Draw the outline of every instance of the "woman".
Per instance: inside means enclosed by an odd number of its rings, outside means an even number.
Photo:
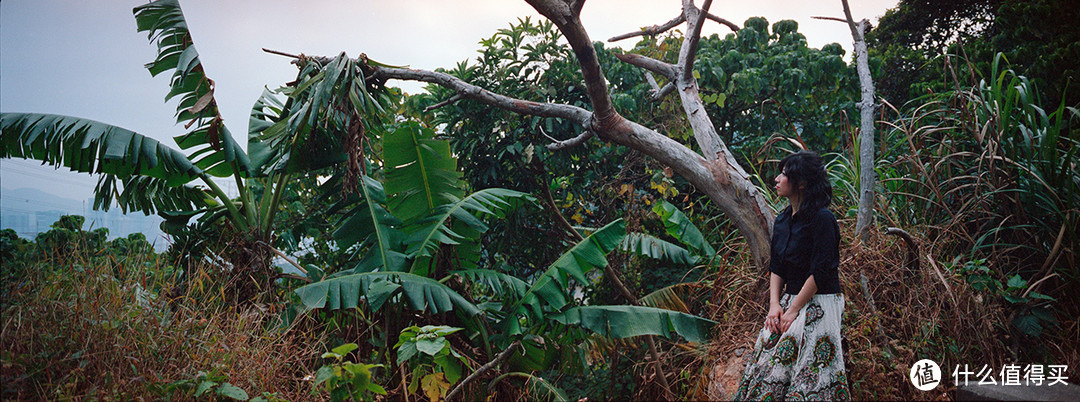
[[[785,157],[780,163],[781,173],[775,178],[777,195],[788,199],[790,204],[775,220],[771,244],[769,308],[764,327],[757,337],[753,354],[735,396],[736,400],[849,400],[849,391],[841,348],[841,319],[844,301],[838,276],[839,236],[836,220],[829,208],[833,194],[820,156],[812,152],[802,151]]]

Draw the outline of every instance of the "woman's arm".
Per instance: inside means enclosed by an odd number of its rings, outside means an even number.
[[[780,332],[786,332],[792,323],[798,316],[800,310],[811,298],[818,291],[817,286],[813,275],[810,275],[799,292],[789,305],[787,311],[783,313],[780,319]]]
[[[785,283],[783,278],[775,273],[770,273],[770,298],[769,311],[766,318],[766,326],[772,333],[781,333],[780,326],[780,318],[783,311],[780,305],[780,301],[781,293]]]

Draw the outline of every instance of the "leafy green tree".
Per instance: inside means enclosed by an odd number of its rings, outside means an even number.
[[[1080,76],[1080,33],[1075,28],[1075,22],[1080,16],[1080,12],[1072,1],[1064,0],[973,0],[951,1],[927,0],[904,0],[880,18],[879,25],[868,34],[871,53],[881,61],[882,73],[887,73],[890,79],[880,81],[882,96],[891,103],[899,105],[925,94],[927,90],[939,92],[953,88],[955,82],[946,66],[934,58],[946,54],[961,56],[973,62],[976,72],[989,70],[996,54],[1003,53],[1017,73],[1026,77],[1044,91],[1041,107],[1050,111],[1063,101],[1067,105],[1080,105],[1080,92],[1075,89],[1075,83]],[[954,67],[961,63],[951,62]]]

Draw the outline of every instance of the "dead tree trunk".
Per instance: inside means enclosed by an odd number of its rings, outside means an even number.
[[[856,233],[860,240],[865,240],[868,234],[874,218],[874,199],[877,180],[874,157],[874,112],[875,108],[874,97],[874,85],[869,68],[867,48],[864,34],[869,26],[869,20],[863,19],[857,23],[853,20],[847,0],[842,0],[846,21],[850,28],[854,42],[854,55],[861,88],[861,100],[858,105],[860,110],[861,126],[859,135],[860,191],[856,227]]]

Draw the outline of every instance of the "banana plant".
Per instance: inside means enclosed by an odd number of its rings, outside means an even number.
[[[363,308],[382,315],[409,309],[428,314],[454,313],[460,325],[489,352],[518,340],[560,333],[560,343],[571,343],[587,339],[589,332],[616,339],[650,334],[703,342],[709,321],[686,313],[653,307],[588,305],[575,297],[575,290],[590,285],[608,263],[607,255],[623,247],[627,234],[622,219],[595,230],[538,274],[523,279],[478,263],[481,254],[498,252],[482,249],[480,240],[491,220],[504,218],[513,209],[534,204],[532,196],[507,189],[490,188],[467,193],[446,139],[437,139],[433,130],[410,122],[382,138],[384,168],[381,181],[365,175],[360,186],[361,201],[343,216],[334,235],[339,247],[355,254],[356,264],[296,290],[302,310]],[[672,255],[682,255],[683,261],[697,261],[687,250],[668,243]],[[455,278],[462,278],[461,285],[452,287]],[[548,353],[541,348],[532,348],[533,353]]]
[[[99,175],[94,207],[106,210],[116,202],[125,212],[133,210],[164,215],[170,225],[184,224],[189,218],[202,213],[201,223],[224,219],[253,245],[273,243],[274,216],[290,178],[340,163],[361,164],[365,133],[379,130],[384,109],[395,101],[393,91],[366,81],[360,65],[343,54],[327,62],[309,60],[299,63],[300,71],[294,85],[263,94],[253,106],[248,135],[248,155],[225,126],[214,96],[215,82],[207,77],[177,0],[157,0],[133,9],[139,32],[147,32],[149,40],[159,48],[156,59],[145,66],[153,76],[171,72],[170,89],[164,100],[177,100],[176,121],[190,131],[173,139],[179,151],[145,135],[104,123],[75,117],[33,113],[3,113],[0,117],[0,156],[35,159],[74,171]],[[239,198],[231,200],[214,178],[232,179],[239,190]],[[266,189],[257,198],[253,190],[256,186]],[[268,259],[256,263],[267,267]]]

